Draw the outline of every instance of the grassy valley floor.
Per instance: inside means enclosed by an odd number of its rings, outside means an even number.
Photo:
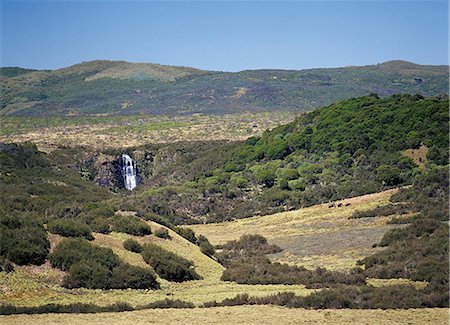
[[[117,313],[83,314],[52,314],[28,315],[0,316],[0,322],[5,325],[28,324],[142,324],[334,324],[387,325],[408,324],[412,325],[435,324],[448,324],[449,318],[447,309],[443,308],[410,309],[404,310],[399,309],[393,310],[353,310],[349,309],[333,310],[319,310],[291,309],[275,306],[235,306],[231,307],[198,308],[194,309],[156,309]]]
[[[245,234],[259,234],[267,238],[270,243],[275,244],[282,248],[282,252],[270,256],[273,261],[304,266],[308,268],[324,267],[336,270],[346,270],[356,266],[356,261],[372,254],[381,248],[372,248],[373,244],[378,243],[386,231],[399,226],[385,224],[390,218],[381,217],[371,218],[349,219],[355,210],[363,211],[387,204],[391,195],[398,190],[392,189],[383,192],[361,196],[331,203],[318,205],[307,208],[265,216],[261,216],[214,224],[204,224],[188,226],[197,233],[204,235],[215,245],[238,239]]]

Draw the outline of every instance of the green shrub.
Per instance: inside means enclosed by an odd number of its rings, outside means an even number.
[[[132,235],[139,236],[143,236],[151,234],[151,229],[149,225],[145,222],[137,217],[128,216],[115,216],[112,220],[112,230],[118,232],[123,232]]]
[[[68,271],[73,264],[85,261],[90,261],[103,266],[110,270],[118,265],[120,261],[117,255],[113,253],[112,249],[98,246],[92,244],[87,240],[80,238],[66,238],[61,241],[50,256],[50,262],[53,267],[56,267],[64,271]]]
[[[292,180],[288,181],[288,188],[292,190],[304,191],[306,187],[306,182],[302,179],[294,179],[296,180]]]
[[[214,247],[205,236],[201,235],[200,235],[197,240],[197,245],[199,246],[202,253],[210,257],[211,257],[215,254],[215,250]]]
[[[2,215],[0,218],[0,255],[10,261],[20,265],[25,265],[32,264],[39,265],[45,262],[49,253],[50,243],[47,237],[47,233],[43,227],[35,222],[24,217],[16,216],[10,216]]]
[[[123,243],[124,248],[128,250],[129,251],[136,253],[140,253],[142,252],[142,248],[141,244],[137,241],[133,239],[130,238],[130,239],[125,240]]]
[[[135,309],[127,303],[122,302],[118,302],[110,305],[102,306],[98,306],[93,304],[77,303],[65,305],[55,304],[49,304],[40,306],[32,307],[27,307],[8,305],[0,305],[0,315],[28,314],[62,313],[91,313],[114,312],[118,312],[131,311]]]
[[[154,274],[150,269],[127,264],[125,263],[120,263],[117,267],[113,268],[112,272],[112,276],[110,280],[110,288],[123,289],[129,288],[136,289],[159,289],[159,285]]]
[[[48,223],[47,228],[48,231],[54,234],[57,234],[66,237],[83,237],[89,240],[93,240],[94,239],[91,232],[91,228],[88,225],[75,220],[65,219],[58,219],[52,221]]]
[[[184,227],[174,227],[174,229],[173,230],[179,235],[191,242],[195,244],[197,240],[195,233],[192,229]]]
[[[177,299],[176,300],[168,299],[166,297],[166,299],[150,303],[146,305],[140,306],[135,309],[137,309],[141,310],[142,309],[157,309],[162,308],[160,309],[169,308],[195,308],[195,306],[192,302],[188,302]]]
[[[9,273],[14,271],[14,267],[12,263],[3,257],[0,256],[0,272],[4,272]]]
[[[63,279],[63,286],[67,288],[77,288],[81,287],[93,289],[124,289],[128,288],[137,289],[157,289],[159,286],[151,270],[131,265],[121,262],[117,255],[109,248],[99,247],[88,242],[87,240],[79,238],[72,238],[70,239],[64,239],[50,256],[50,261],[53,267],[57,267],[65,271],[68,271],[68,275]]]
[[[153,244],[148,244],[143,247],[142,255],[146,263],[153,267],[153,268],[160,277],[169,281],[179,282],[200,279],[199,275],[192,269],[193,263],[173,253]]]
[[[171,238],[167,229],[161,227],[156,229],[154,235],[160,238],[166,239],[170,239]]]
[[[98,217],[94,219],[90,225],[92,231],[104,234],[109,234],[111,231],[110,226],[110,222],[107,218],[103,217]]]

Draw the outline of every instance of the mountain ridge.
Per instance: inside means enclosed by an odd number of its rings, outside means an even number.
[[[301,113],[341,100],[376,93],[382,96],[388,96],[398,93],[418,94],[430,96],[448,92],[448,66],[419,65],[411,62],[398,60],[373,65],[335,68],[319,68],[299,70],[265,69],[231,72],[209,71],[186,67],[172,66],[149,63],[133,63],[122,61],[97,60],[84,62],[56,70],[28,70],[20,68],[1,68],[0,73],[1,99],[0,115],[31,116],[50,116],[106,114],[116,115],[149,114],[192,114],[196,113],[215,114],[267,111],[293,111]]]

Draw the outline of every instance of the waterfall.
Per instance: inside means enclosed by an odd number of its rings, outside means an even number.
[[[136,163],[130,156],[126,154],[122,154],[122,175],[124,179],[124,183],[126,188],[129,190],[133,190],[137,185],[137,172]]]

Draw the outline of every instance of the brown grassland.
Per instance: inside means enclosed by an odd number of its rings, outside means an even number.
[[[448,324],[448,310],[444,308],[396,310],[350,310],[346,309],[334,310],[321,310],[291,309],[275,306],[259,306],[243,306],[185,309],[156,309],[117,313],[85,314],[53,314],[31,315],[0,316],[1,323],[6,325],[13,324],[101,324],[259,324],[348,324],[387,325],[408,324],[413,325],[436,324]]]
[[[349,219],[353,212],[357,210],[363,211],[388,203],[390,196],[398,190],[393,189],[381,192],[334,202],[334,207],[328,207],[332,204],[323,204],[293,211],[279,213],[271,215],[255,217],[214,224],[203,224],[188,226],[198,233],[206,236],[214,245],[223,244],[231,240],[236,240],[244,234],[259,234],[267,238],[270,243],[278,245],[284,251],[270,256],[273,261],[304,266],[308,268],[325,267],[330,269],[341,270],[350,269],[356,266],[356,261],[375,252],[381,248],[371,247],[380,240],[385,232],[397,226],[385,224],[391,218],[383,217],[371,218]],[[338,207],[341,202],[342,206]]]
[[[110,116],[78,118],[74,117],[70,123],[66,120],[57,118],[46,120],[41,117],[38,123],[25,118],[16,118],[0,117],[3,130],[0,134],[0,142],[21,142],[30,141],[36,144],[43,152],[59,146],[77,147],[82,146],[101,149],[108,148],[123,148],[155,143],[171,143],[181,141],[226,140],[234,141],[247,139],[248,137],[261,135],[264,131],[289,122],[295,118],[296,114],[289,112],[264,112],[262,113],[246,113],[222,115],[209,115],[197,114],[186,116],[167,116],[163,115],[153,116],[146,115],[120,116]]]

